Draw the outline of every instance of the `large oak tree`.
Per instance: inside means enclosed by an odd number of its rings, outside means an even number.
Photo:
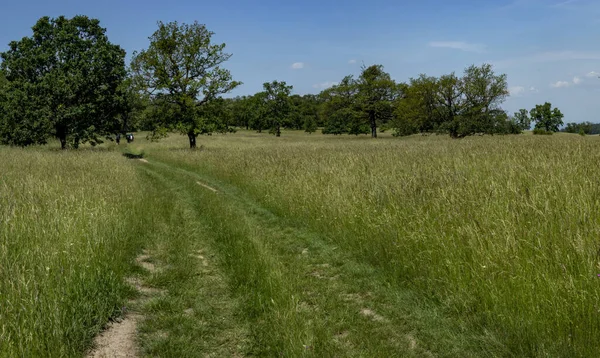
[[[215,125],[213,116],[210,124],[205,123],[208,117],[204,115],[203,106],[236,88],[242,83],[233,80],[229,71],[220,66],[232,56],[224,52],[225,44],[215,44],[210,41],[214,34],[203,25],[196,22],[190,25],[174,22],[166,23],[158,22],[158,29],[150,38],[150,48],[135,54],[132,60],[131,67],[137,85],[152,97],[154,105],[170,107],[161,109],[162,116],[157,116],[154,122],[154,133],[165,133],[170,130],[176,130],[188,136],[190,148],[196,148],[196,137],[211,128],[220,128],[220,125]]]
[[[0,68],[6,78],[5,92],[0,119],[0,139],[2,143],[22,146],[46,143],[49,137],[54,136],[58,138],[63,149],[69,144],[75,148],[88,141],[94,143],[101,142],[100,136],[112,134],[115,118],[123,108],[119,104],[119,89],[126,74],[124,62],[125,52],[118,46],[110,43],[98,20],[82,16],[76,16],[71,19],[62,16],[57,18],[42,17],[33,27],[33,35],[10,43],[7,51],[0,54],[2,61]]]

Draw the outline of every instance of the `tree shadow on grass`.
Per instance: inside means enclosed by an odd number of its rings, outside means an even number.
[[[144,158],[144,154],[143,153],[139,154],[137,154],[125,152],[122,155],[129,159],[140,159]]]

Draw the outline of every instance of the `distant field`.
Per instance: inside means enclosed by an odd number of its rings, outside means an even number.
[[[136,272],[134,257],[146,248],[163,269],[141,277],[166,293],[134,309],[149,319],[140,321],[140,353],[155,356],[236,355],[273,356],[538,356],[591,357],[600,350],[600,260],[600,137],[563,134],[548,136],[487,136],[453,140],[444,136],[414,136],[409,138],[336,136],[284,132],[282,138],[242,131],[234,134],[199,137],[197,151],[187,151],[187,137],[174,135],[158,143],[146,142],[140,133],[133,144],[61,153],[44,147],[24,150],[0,147],[0,355],[78,355],[89,347],[92,337],[132,294],[122,279]],[[147,162],[125,159],[120,150],[142,155]]]

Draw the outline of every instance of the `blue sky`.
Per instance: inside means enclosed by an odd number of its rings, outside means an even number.
[[[381,64],[397,81],[405,81],[422,73],[435,76],[455,71],[460,74],[470,64],[492,63],[497,73],[506,73],[512,94],[503,107],[511,112],[550,100],[565,113],[565,122],[600,121],[600,2],[596,0],[436,0],[402,1],[395,0],[347,1],[317,0],[294,1],[258,0],[254,1],[150,0],[115,1],[32,0],[4,3],[0,18],[0,51],[6,50],[8,42],[31,34],[31,27],[39,17],[83,14],[100,19],[111,41],[120,45],[129,53],[148,47],[148,38],[155,30],[157,21],[201,22],[216,33],[214,40],[227,43],[227,50],[234,55],[227,64],[235,79],[245,83],[234,94],[250,94],[260,90],[264,81],[283,80],[293,85],[296,93],[315,93],[349,74],[359,74],[361,64]]]

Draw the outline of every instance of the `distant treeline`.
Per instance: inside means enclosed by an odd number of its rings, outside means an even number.
[[[563,132],[571,133],[588,134],[600,134],[600,124],[596,123],[586,122],[581,123],[568,123],[565,127],[560,130]]]
[[[52,137],[59,139],[62,148],[77,148],[80,144],[88,142],[94,145],[108,139],[118,138],[117,134],[141,129],[150,131],[154,140],[175,131],[188,136],[190,147],[195,148],[197,135],[233,131],[238,127],[281,135],[283,129],[300,129],[311,133],[321,126],[323,134],[369,134],[376,138],[378,131],[387,130],[398,136],[420,133],[444,133],[456,138],[477,134],[518,134],[535,124],[535,133],[553,133],[562,125],[563,114],[548,103],[510,115],[501,106],[509,94],[506,75],[494,73],[491,65],[469,66],[460,77],[452,73],[437,78],[422,74],[405,83],[394,81],[381,65],[362,66],[359,76],[346,76],[338,83],[317,94],[297,95],[292,93],[293,87],[282,80],[263,83],[263,90],[253,95],[225,99],[224,95],[241,85],[223,66],[232,55],[224,52],[225,44],[211,43],[212,32],[201,24],[159,23],[147,49],[133,54],[130,66],[125,65],[125,50],[109,41],[98,20],[80,16],[69,19],[62,16],[58,18],[43,17],[32,27],[33,35],[10,43],[7,51],[0,54],[0,143],[21,146],[46,143]]]

